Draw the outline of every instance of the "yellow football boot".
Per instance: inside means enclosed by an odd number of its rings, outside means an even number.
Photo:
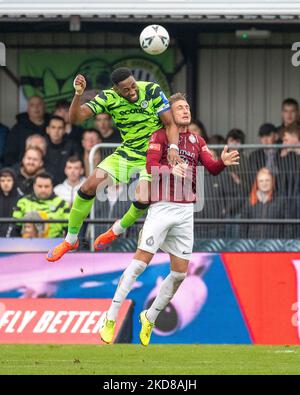
[[[108,344],[111,344],[113,340],[115,328],[116,326],[116,321],[112,320],[109,320],[105,317],[103,321],[103,324],[100,330],[100,336],[103,341]]]
[[[146,310],[145,310],[140,313],[140,321],[141,325],[140,338],[141,344],[144,346],[148,346],[148,345],[150,341],[152,331],[155,325],[156,324],[152,323],[147,319],[146,314]]]

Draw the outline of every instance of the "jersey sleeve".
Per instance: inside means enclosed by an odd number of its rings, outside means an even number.
[[[160,86],[157,84],[152,84],[150,92],[150,96],[152,100],[153,105],[156,111],[157,115],[159,115],[164,112],[170,110],[170,105],[168,100],[165,94],[162,90]]]
[[[107,105],[108,99],[104,91],[102,91],[91,100],[90,101],[85,103],[85,105],[89,107],[95,115],[97,115],[101,113],[107,113]]]
[[[165,133],[163,130],[159,130],[153,134],[151,138],[149,143],[149,147],[147,152],[147,156],[146,165],[147,171],[150,175],[152,172],[152,167],[154,167],[158,169],[160,174],[162,167],[161,163],[160,163],[164,150],[167,149],[168,145]]]
[[[225,169],[226,167],[221,159],[219,160],[215,160],[212,155],[207,146],[203,139],[202,138],[203,141],[200,142],[200,153],[199,158],[202,165],[208,170],[210,174],[215,175],[217,175]]]

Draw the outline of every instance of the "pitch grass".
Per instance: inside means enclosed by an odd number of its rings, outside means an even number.
[[[59,374],[97,375],[126,374],[253,374],[300,374],[300,348],[296,346],[210,345],[151,345],[145,349],[139,345],[112,345],[108,346],[78,345],[0,345],[0,374],[24,374],[35,375],[42,374],[46,375]]]

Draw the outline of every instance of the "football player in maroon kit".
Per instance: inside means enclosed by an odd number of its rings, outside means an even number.
[[[101,339],[107,343],[112,343],[117,316],[122,303],[126,298],[138,276],[144,271],[159,248],[170,255],[171,271],[162,283],[158,294],[149,309],[140,313],[141,330],[140,335],[141,344],[145,346],[149,344],[152,331],[159,313],[164,310],[185,278],[187,273],[189,260],[192,254],[193,244],[194,203],[196,199],[196,185],[197,167],[200,162],[212,175],[217,175],[228,166],[239,164],[239,153],[235,150],[228,153],[228,146],[224,147],[220,160],[215,160],[209,150],[203,138],[189,131],[188,127],[191,122],[191,115],[189,105],[184,94],[178,93],[169,98],[175,122],[179,128],[179,154],[184,162],[171,167],[168,162],[168,142],[165,129],[159,130],[152,135],[147,154],[147,172],[152,174],[151,191],[151,202],[145,222],[138,241],[138,247],[133,259],[122,275],[112,302],[104,320],[100,333]]]

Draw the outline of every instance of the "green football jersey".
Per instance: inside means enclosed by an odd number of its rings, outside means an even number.
[[[165,95],[158,84],[150,82],[138,81],[137,84],[139,91],[139,97],[137,101],[132,103],[125,99],[112,89],[104,90],[86,104],[92,110],[95,115],[102,113],[107,113],[111,115],[116,126],[119,130],[123,141],[122,146],[117,149],[121,153],[123,149],[125,153],[129,151],[138,155],[145,156],[147,151],[151,135],[157,130],[164,127],[160,119],[160,114],[170,109],[170,105]]]

